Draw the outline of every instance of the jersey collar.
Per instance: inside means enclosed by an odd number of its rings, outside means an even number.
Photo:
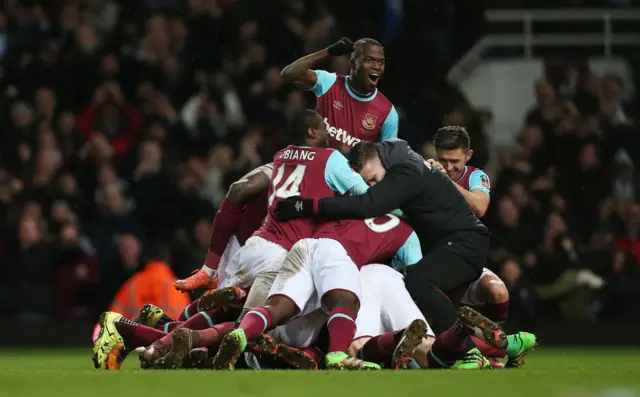
[[[459,183],[466,175],[468,170],[468,166],[465,165],[465,168],[463,173],[459,179],[454,182]]]
[[[353,92],[349,86],[348,82],[350,78],[346,77],[345,80],[344,84],[347,91],[350,96],[354,99],[361,102],[369,102],[373,100],[377,95],[378,92],[377,87],[374,92],[371,96],[365,97],[360,96]]]

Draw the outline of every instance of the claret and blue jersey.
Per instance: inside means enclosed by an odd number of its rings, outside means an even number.
[[[398,114],[395,108],[387,98],[376,89],[372,95],[366,97],[362,97],[354,93],[349,86],[347,77],[321,70],[316,70],[317,82],[310,90],[317,96],[316,110],[323,118],[330,137],[330,146],[346,154],[356,144],[361,141],[379,142],[398,137]]]

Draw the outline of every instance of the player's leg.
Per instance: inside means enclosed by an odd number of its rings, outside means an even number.
[[[458,319],[455,308],[445,292],[456,288],[466,283],[469,284],[477,279],[481,272],[481,268],[475,266],[448,248],[438,247],[426,254],[421,261],[407,269],[407,274],[405,278],[405,285],[418,307],[426,317],[430,319],[430,323],[437,335],[452,327]]]
[[[237,329],[228,334],[224,339],[214,360],[214,369],[233,369],[236,361],[239,356],[246,348],[248,341],[255,339],[264,332],[284,323],[290,319],[304,307],[315,292],[309,265],[311,248],[316,241],[309,239],[304,239],[295,244],[286,256],[280,273],[275,279],[265,306],[256,307],[248,311],[241,321]]]
[[[402,275],[388,266],[374,264],[366,266],[361,269],[361,275],[368,276],[362,278],[364,292],[369,286],[364,284],[365,280],[374,287],[380,301],[379,313],[381,330],[379,334],[370,339],[360,350],[359,357],[368,361],[381,362],[391,362],[391,368],[399,369],[406,368],[416,349],[428,350],[433,340],[433,332],[428,325],[422,314],[413,301],[405,287]],[[416,319],[422,320],[424,325],[419,328],[415,327],[405,332],[406,328]],[[359,318],[362,311],[362,307],[358,316]]]
[[[312,272],[316,291],[322,302],[329,310],[327,325],[329,336],[329,346],[325,359],[326,369],[371,370],[380,369],[380,365],[351,357],[347,353],[356,333],[356,319],[360,304],[361,290],[359,271],[341,244],[334,240],[328,239],[319,239],[313,257]]]
[[[473,307],[494,322],[503,322],[507,319],[509,302],[509,294],[505,284],[495,273],[488,269],[484,268],[480,278],[471,284],[461,300],[461,304]]]
[[[218,287],[219,281],[218,276],[219,272],[212,268],[208,267],[206,261],[200,270],[194,271],[190,277],[182,280],[177,280],[174,284],[175,288],[181,291],[191,291],[199,288],[214,289]],[[228,260],[235,255],[240,248],[237,238],[234,235],[229,241],[219,262],[218,267],[219,271],[222,272]],[[208,257],[212,254],[210,251]]]
[[[154,361],[154,367],[162,369],[178,369],[191,362],[188,358],[190,352],[195,349],[205,349],[204,352],[215,351],[220,344],[223,337],[234,328],[234,322],[226,322],[201,330],[193,330],[186,328],[177,328],[170,336],[171,340],[170,347],[167,354]],[[141,362],[143,359],[143,355],[152,354],[154,352],[147,352],[152,349],[146,349],[140,356]],[[145,361],[153,360],[148,357],[144,357]]]
[[[361,289],[362,297],[356,320],[356,324],[357,330],[349,349],[349,353],[352,357],[356,357],[370,362],[381,363],[389,359],[391,353],[385,357],[378,354],[377,350],[373,348],[373,343],[367,351],[370,354],[363,354],[362,348],[374,337],[383,333],[381,313],[382,309],[381,294],[382,285],[380,285],[380,279],[377,275],[375,265],[368,265],[360,269]],[[394,342],[391,352],[395,346]]]
[[[462,369],[478,369],[491,368],[491,364],[477,349],[473,349],[469,355],[468,353],[466,343],[467,338],[474,334],[479,335],[483,335],[483,339],[494,342],[496,348],[504,349],[507,344],[507,338],[500,326],[469,307],[466,306],[459,309],[457,313],[459,318],[456,322],[453,327],[439,335],[431,348],[427,354],[427,358],[429,368],[449,368],[458,360],[464,358],[461,365]]]
[[[482,273],[481,277],[473,283],[471,285],[463,297],[461,303],[472,307],[493,321],[500,323],[505,321],[508,313],[509,299],[509,294],[505,284],[495,273],[485,268]],[[506,350],[500,350],[488,345],[475,336],[471,336],[469,345],[475,345],[486,357],[495,358],[508,357],[507,366],[512,367],[519,367],[523,365],[525,356],[537,346],[537,339],[535,335],[527,332],[519,332],[519,333],[507,336],[508,344]],[[494,361],[491,363],[497,366],[500,365]]]
[[[323,356],[318,349],[313,346],[327,320],[327,316],[322,309],[319,309],[320,303],[317,294],[308,302],[301,315],[283,325],[277,327],[269,333],[278,343],[276,351],[276,357],[296,369],[300,369],[313,370],[317,369]]]
[[[96,368],[114,369],[115,370],[119,369],[127,354],[136,348],[148,346],[158,339],[166,335],[164,332],[140,324],[126,318],[117,313],[111,312],[106,312],[101,315],[99,323],[100,327],[100,332],[93,350],[93,361]]]
[[[218,307],[222,304],[240,301],[245,297],[258,305],[263,305],[267,295],[268,288],[259,289],[253,292],[255,280],[260,276],[264,278],[274,278],[288,252],[283,247],[260,237],[254,236],[249,239],[239,252],[229,263],[225,271],[225,287],[230,287],[202,297],[198,306],[200,310],[209,310],[214,307]],[[250,288],[248,295],[241,289]]]

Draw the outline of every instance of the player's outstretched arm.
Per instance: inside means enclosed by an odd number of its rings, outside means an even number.
[[[316,86],[318,79],[317,72],[311,69],[314,65],[332,56],[337,56],[349,53],[353,50],[353,42],[347,38],[342,39],[323,50],[310,54],[300,58],[284,68],[281,72],[281,77],[285,83],[291,84],[299,88],[309,90]]]
[[[299,218],[305,218],[318,215],[326,219],[365,219],[385,215],[396,209],[401,208],[419,192],[422,185],[421,176],[415,168],[408,166],[396,166],[392,171],[388,173],[382,181],[369,189],[366,193],[347,197],[337,197],[318,199],[310,199],[297,196],[287,198],[278,202],[274,214],[277,221],[284,221]]]

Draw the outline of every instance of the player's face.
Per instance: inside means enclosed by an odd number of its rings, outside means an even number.
[[[454,180],[458,180],[462,176],[466,162],[468,161],[472,154],[472,150],[465,151],[460,148],[453,150],[445,150],[441,149],[436,151],[438,162],[440,162],[445,169],[448,176]]]
[[[374,91],[385,70],[385,60],[384,49],[380,46],[369,44],[364,44],[361,49],[361,54],[356,60],[355,65],[356,75],[362,87],[363,88],[370,92]]]
[[[373,186],[382,180],[386,174],[386,171],[382,165],[380,160],[377,156],[365,162],[360,174],[369,186]]]
[[[311,129],[311,133],[315,136],[316,147],[329,147],[329,135],[327,132],[325,123],[320,114],[316,114],[316,118],[315,127]]]

